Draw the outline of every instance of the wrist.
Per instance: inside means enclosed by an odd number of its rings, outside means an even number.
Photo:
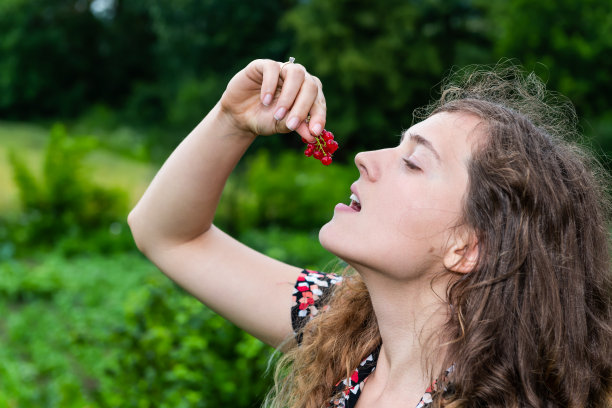
[[[223,108],[221,102],[218,102],[210,113],[220,130],[222,130],[221,134],[224,134],[230,137],[240,139],[247,140],[251,143],[258,135],[254,133],[240,124],[230,112]]]
[[[219,104],[216,104],[204,118],[192,131],[187,138],[195,140],[196,145],[202,143],[209,147],[211,143],[220,145],[223,152],[238,151],[244,152],[254,140],[256,136],[252,133],[239,127],[229,114],[223,112]]]

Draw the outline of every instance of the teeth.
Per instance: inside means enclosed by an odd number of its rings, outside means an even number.
[[[360,202],[358,198],[355,194],[351,194],[350,196],[350,200],[351,200],[357,203],[358,204],[360,204]]]

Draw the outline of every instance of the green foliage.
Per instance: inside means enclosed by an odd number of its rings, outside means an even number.
[[[232,75],[235,70],[244,66],[253,58],[275,56],[281,59],[291,46],[292,34],[278,26],[278,21],[285,12],[297,4],[297,0],[260,0],[255,3],[246,3],[240,0],[183,0],[177,1],[163,0],[154,2],[139,2],[151,22],[156,38],[156,53],[164,76],[180,74],[188,76],[196,74],[200,76],[212,72],[219,74]]]
[[[140,161],[150,161],[150,148],[148,139],[144,132],[128,124],[123,122],[120,114],[106,105],[100,104],[96,104],[87,109],[83,115],[82,115],[68,127],[70,134],[86,134],[96,138],[96,142],[98,147],[120,155]]]
[[[316,160],[304,157],[299,150],[276,153],[272,156],[268,150],[260,149],[246,160],[243,166],[232,175],[226,186],[214,221],[227,230],[239,234],[250,229],[275,225],[280,226],[284,229],[305,230],[317,229],[332,218],[334,206],[339,202],[347,202],[350,192],[350,185],[359,175],[353,166],[346,166],[336,163],[326,167]]]
[[[22,209],[21,217],[13,226],[12,238],[17,245],[43,246],[55,243],[61,236],[79,240],[101,229],[106,231],[110,228],[120,232],[116,224],[122,222],[127,211],[126,197],[123,192],[100,187],[90,181],[83,166],[83,158],[96,144],[93,138],[70,138],[62,125],[56,125],[52,128],[45,154],[40,181],[20,156],[14,152],[10,156],[10,160],[19,192]]]
[[[612,70],[612,60],[608,57],[612,52],[612,3],[595,0],[578,1],[574,0],[545,0],[534,2],[523,0],[513,0],[502,2],[485,2],[487,11],[486,18],[490,22],[488,37],[493,40],[495,56],[499,58],[506,57],[515,57],[523,63],[527,69],[533,70],[547,82],[548,88],[560,92],[571,99],[576,108],[589,144],[593,145],[607,167],[612,168],[609,158],[612,152],[612,128],[609,124],[610,99],[608,95],[612,92],[612,84],[609,80],[609,74]]]
[[[48,117],[52,115],[70,116],[80,113],[89,103],[101,101],[117,104],[123,100],[134,78],[144,79],[150,78],[153,71],[150,26],[142,18],[142,13],[133,7],[130,2],[117,1],[121,6],[121,11],[111,24],[95,17],[90,11],[91,0],[12,0],[7,2],[3,1],[0,13],[0,61],[0,116],[15,118]]]
[[[132,6],[139,9],[151,28],[155,43],[151,48],[156,69],[154,80],[133,77],[134,89],[126,100],[124,113],[127,120],[147,126],[160,124],[173,130],[159,133],[151,132],[152,146],[162,146],[167,150],[175,146],[184,136],[214,105],[221,95],[231,77],[251,60],[257,58],[284,59],[292,45],[293,33],[278,24],[284,13],[296,4],[298,0],[261,0],[255,3],[244,2],[240,0],[164,0],[155,2],[137,1]]]
[[[134,254],[117,254],[112,257],[96,255],[66,258],[59,251],[25,260],[0,262],[0,373],[0,407],[75,408],[89,406],[98,406],[97,402],[115,380],[106,374],[116,359],[121,358],[122,350],[109,341],[110,329],[124,325],[123,304],[129,293],[144,284],[149,277],[159,276],[157,269],[141,256]]]
[[[452,65],[464,61],[469,54],[471,63],[486,61],[488,41],[479,22],[483,13],[468,0],[406,2],[401,0],[366,2],[313,0],[303,3],[285,16],[284,22],[296,32],[295,58],[313,73],[320,77],[325,87],[331,129],[348,138],[351,147],[359,146],[368,149],[396,144],[401,130],[412,125],[412,109],[429,102],[432,88]]]
[[[85,406],[114,407],[257,407],[271,384],[271,378],[266,372],[272,350],[223,319],[175,286],[141,255],[133,253],[116,253],[111,257],[92,253],[67,258],[61,249],[27,259],[0,261],[0,342],[0,407],[80,408]],[[312,234],[298,234],[273,228],[244,233],[244,241],[265,253],[276,256],[281,260],[319,269],[332,265],[329,254],[325,254]]]
[[[184,78],[177,86],[177,90],[173,104],[168,107],[168,120],[169,124],[177,128],[191,128],[205,116],[205,112],[209,111],[213,107],[224,90],[225,81],[214,74],[212,74],[204,78]]]
[[[584,131],[595,136],[589,140],[588,147],[594,152],[598,159],[612,175],[612,113],[608,113],[591,122],[586,123]]]
[[[513,0],[502,2],[489,2],[490,12],[489,19],[498,23],[491,32],[491,36],[495,41],[495,53],[500,57],[517,57],[530,69],[542,70],[541,75],[547,80],[550,87],[570,97],[577,107],[579,113],[593,117],[606,113],[610,108],[610,99],[608,95],[612,92],[612,85],[609,80],[609,73],[612,69],[612,61],[608,56],[612,54],[612,3],[607,1],[591,0],[543,0],[536,2],[524,0]]]
[[[131,297],[128,301],[126,325],[115,331],[111,341],[123,351],[109,375],[114,379],[114,385],[105,396],[105,405],[115,406],[162,407],[216,407],[220,406],[257,407],[271,384],[265,373],[272,350],[203,306],[193,298],[184,294],[166,280],[150,282],[148,286]]]

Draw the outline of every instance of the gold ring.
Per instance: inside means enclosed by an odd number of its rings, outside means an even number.
[[[281,71],[280,69],[281,73],[282,71],[287,64],[293,64],[295,60],[295,58],[293,57],[289,57],[289,61],[284,63],[281,67]]]

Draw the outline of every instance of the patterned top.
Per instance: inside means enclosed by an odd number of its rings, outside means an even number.
[[[314,316],[328,308],[329,297],[332,288],[342,282],[342,277],[335,274],[326,274],[304,269],[297,279],[293,294],[293,303],[291,314],[293,329],[298,335],[297,341],[301,343],[302,335],[299,330]],[[360,363],[359,367],[355,368],[350,377],[343,380],[336,384],[337,391],[342,393],[341,397],[331,400],[328,406],[330,408],[354,408],[369,375],[375,370],[380,350],[380,345]],[[435,383],[429,387],[415,408],[424,408],[432,406],[432,392]],[[447,375],[452,371],[452,367],[447,371]]]

